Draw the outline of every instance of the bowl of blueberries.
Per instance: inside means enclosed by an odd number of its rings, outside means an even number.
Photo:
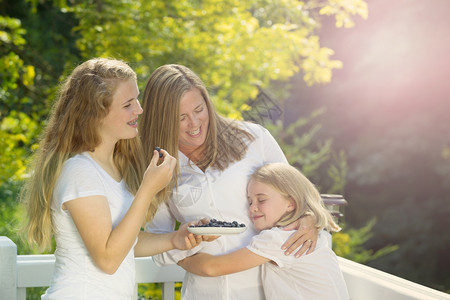
[[[229,234],[238,234],[244,232],[247,228],[245,224],[234,221],[229,222],[225,221],[221,221],[214,219],[212,219],[207,223],[195,225],[190,225],[187,229],[191,232],[198,235],[213,235],[213,236]]]

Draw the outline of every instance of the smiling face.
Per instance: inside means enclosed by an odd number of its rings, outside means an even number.
[[[252,179],[247,186],[247,197],[249,205],[249,215],[256,229],[259,230],[269,229],[275,226],[282,217],[295,209],[295,202],[282,195],[269,184],[262,183]]]
[[[179,145],[179,150],[186,155],[188,155],[201,146],[202,146],[206,139],[209,123],[209,112],[205,101],[200,92],[197,88],[193,88],[184,94],[180,101],[180,122]]]
[[[102,121],[99,129],[99,133],[103,142],[110,141],[114,143],[121,139],[127,139],[134,138],[137,134],[137,121],[138,117],[143,111],[138,100],[139,91],[137,85],[136,80],[132,79],[124,81],[118,81],[118,85],[113,97],[111,105],[110,105],[108,114]]]

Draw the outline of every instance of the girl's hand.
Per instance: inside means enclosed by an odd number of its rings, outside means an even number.
[[[162,158],[159,157],[159,152],[156,150],[154,150],[153,156],[148,167],[145,172],[141,187],[145,189],[146,191],[156,193],[163,189],[170,181],[172,178],[173,172],[176,166],[176,159],[170,155],[165,150],[161,149]],[[158,166],[158,163],[160,160],[162,161]]]
[[[283,229],[288,230],[298,229],[282,246],[282,250],[286,250],[284,255],[289,255],[300,246],[299,250],[295,253],[295,257],[299,257],[305,253],[308,254],[313,252],[316,246],[317,241],[319,232],[315,225],[315,217],[308,215],[290,224]]]
[[[179,231],[176,231],[172,239],[172,242],[174,246],[174,248],[181,250],[187,250],[193,248],[201,243],[202,239],[202,235],[196,235],[188,231],[187,228],[192,224],[194,224],[194,222],[189,222],[191,223],[186,223],[180,226],[178,230]]]

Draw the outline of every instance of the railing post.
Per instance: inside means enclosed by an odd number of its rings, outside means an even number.
[[[168,300],[175,299],[175,282],[164,282],[162,285],[162,300]]]
[[[321,197],[326,207],[330,212],[333,217],[334,220],[337,224],[339,218],[343,217],[343,215],[341,207],[346,206],[347,206],[348,202],[344,199],[342,195],[332,194],[321,194]]]
[[[7,300],[16,299],[17,293],[17,245],[8,238],[4,236],[0,236],[0,300]]]
[[[342,208],[340,207],[345,206],[349,203],[344,199],[342,195],[332,194],[321,194],[321,197],[324,204],[327,209],[331,214],[335,222],[338,223],[339,219],[339,218],[343,217],[343,213],[341,212]],[[332,240],[331,233],[328,237],[328,242],[331,249],[332,247]]]

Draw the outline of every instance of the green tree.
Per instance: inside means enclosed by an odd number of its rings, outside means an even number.
[[[26,111],[28,99],[26,90],[33,88],[35,72],[33,66],[26,64],[20,54],[26,43],[24,36],[26,31],[21,25],[21,20],[0,15],[0,41],[1,45],[0,52],[0,147],[3,151],[0,160],[0,234],[8,236],[22,245],[17,229],[20,222],[20,211],[16,204],[16,200],[21,181],[26,174],[26,165],[28,153],[27,148],[30,147],[37,131],[36,122],[26,114],[18,111]]]
[[[333,50],[320,46],[317,32],[322,14],[335,16],[337,26],[352,26],[351,17],[355,15],[367,18],[367,5],[363,0],[340,1],[322,1],[316,0],[307,2],[270,0],[260,1],[216,0],[194,1],[106,1],[84,2],[61,7],[66,11],[72,12],[80,22],[74,29],[80,36],[76,43],[83,59],[95,56],[109,56],[118,57],[132,63],[140,76],[143,84],[151,72],[161,64],[170,63],[185,64],[193,69],[205,80],[217,102],[225,101],[219,106],[225,112],[233,112],[238,115],[240,106],[258,94],[258,86],[265,88],[273,81],[286,80],[298,72],[304,73],[304,80],[309,84],[330,82],[333,69],[341,67],[341,62],[331,59]]]

